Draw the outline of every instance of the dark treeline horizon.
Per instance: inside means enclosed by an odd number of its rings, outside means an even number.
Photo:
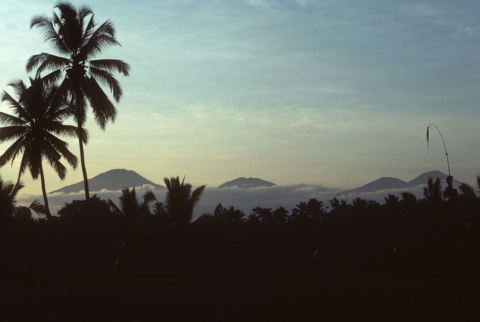
[[[248,215],[231,205],[218,204],[211,213],[205,213],[192,221],[193,208],[201,197],[202,189],[191,192],[191,186],[180,182],[177,176],[177,192],[181,191],[192,202],[191,206],[180,205],[173,208],[175,196],[173,188],[165,202],[155,201],[151,195],[137,196],[134,189],[124,189],[119,208],[111,201],[94,196],[87,200],[75,200],[58,210],[58,216],[36,219],[27,211],[2,212],[0,219],[0,257],[8,259],[0,269],[4,273],[61,274],[78,273],[128,273],[174,271],[203,271],[247,269],[259,270],[263,267],[314,267],[316,271],[361,270],[372,272],[410,267],[411,272],[419,272],[426,268],[445,269],[461,272],[475,270],[480,252],[480,201],[473,188],[465,184],[459,187],[461,193],[449,194],[449,188],[443,189],[439,180],[429,180],[421,200],[406,191],[399,196],[387,195],[383,204],[358,197],[349,202],[342,199],[332,198],[327,205],[315,198],[300,202],[292,209],[254,207]]]

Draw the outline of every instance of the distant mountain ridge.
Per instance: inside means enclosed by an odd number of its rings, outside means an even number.
[[[389,177],[383,177],[360,187],[353,189],[345,190],[338,193],[339,195],[346,194],[357,194],[361,193],[374,192],[382,190],[404,189],[407,190],[422,185],[426,185],[430,176],[435,180],[436,178],[440,178],[444,187],[446,187],[446,179],[447,175],[437,170],[433,171],[426,172],[420,175],[412,180],[408,182],[395,178]],[[453,181],[453,186],[458,185],[461,183],[454,178]]]
[[[232,188],[234,187],[248,189],[246,188],[264,187],[268,187],[277,186],[274,183],[257,178],[253,178],[251,177],[247,178],[241,177],[224,183],[221,185],[217,187],[220,188]]]
[[[100,191],[104,189],[114,191],[120,190],[126,188],[130,188],[134,186],[140,187],[146,184],[152,185],[157,190],[162,190],[166,189],[165,187],[152,182],[132,170],[118,169],[113,169],[100,174],[88,180],[90,192]],[[73,184],[51,192],[49,193],[59,193],[57,192],[69,193],[78,192],[84,190],[84,182],[83,181]]]

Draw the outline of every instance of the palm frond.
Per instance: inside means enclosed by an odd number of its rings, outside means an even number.
[[[110,199],[108,199],[107,203],[111,210],[114,214],[119,216],[123,216],[123,214],[116,204]]]
[[[43,82],[45,85],[46,86],[51,86],[55,84],[62,76],[64,73],[65,72],[61,69],[58,69],[42,77]]]
[[[5,91],[4,91],[1,98],[1,101],[7,101],[12,109],[14,109],[15,114],[20,118],[23,119],[28,119],[29,117],[28,113],[25,110],[19,102],[12,97],[11,98],[10,94]]]
[[[101,25],[93,32],[88,40],[84,45],[81,50],[78,57],[82,60],[87,60],[92,57],[102,52],[106,48],[110,46],[117,45],[121,44],[116,40],[114,36],[115,32],[113,24],[109,19]]]
[[[25,134],[26,128],[25,126],[7,126],[9,127],[4,127],[0,128],[0,143],[2,143],[5,141],[13,139],[20,138]]]
[[[49,161],[49,162],[52,167],[57,174],[61,180],[64,180],[66,176],[67,170],[65,166],[58,160],[60,159],[52,160],[54,159],[50,160]],[[47,159],[48,161],[48,158]]]
[[[43,33],[44,41],[50,43],[54,49],[63,54],[67,54],[69,53],[68,49],[61,36],[57,32],[55,28],[56,22],[57,22],[55,18],[55,12],[52,19],[47,17],[46,15],[37,15],[32,18],[30,27],[31,29],[35,27],[40,28]],[[61,29],[61,25],[57,26]]]
[[[119,101],[123,93],[120,85],[117,79],[110,72],[93,67],[91,67],[90,70],[90,74],[94,77],[99,79],[103,84],[108,85],[113,95],[113,96],[117,102]]]
[[[22,126],[26,124],[27,123],[23,120],[15,116],[0,112],[0,123],[13,125],[16,126]]]
[[[24,150],[24,148],[23,143],[24,139],[23,137],[18,139],[0,156],[0,167],[5,165],[7,162],[11,160],[13,165],[13,163],[18,153],[22,153]]]
[[[460,200],[466,202],[473,201],[477,198],[474,190],[469,184],[465,183],[460,183],[462,184],[458,187],[461,193],[460,196]]]
[[[202,185],[194,190],[190,199],[191,201],[192,206],[193,208],[200,199],[200,197],[203,192],[203,191],[206,187],[206,185]]]
[[[8,86],[12,87],[14,91],[15,94],[19,97],[20,97],[23,95],[27,88],[23,80],[17,80],[9,83]]]
[[[103,59],[99,60],[91,60],[90,62],[90,66],[98,69],[107,70],[111,72],[116,71],[126,76],[129,76],[130,65],[127,63],[121,60],[111,59]]]
[[[52,70],[62,72],[61,68],[64,68],[70,64],[70,61],[67,59],[62,57],[46,54],[42,54],[44,55],[48,55],[39,66],[36,72],[36,76],[37,78],[41,77],[41,74],[46,70]]]
[[[69,59],[62,57],[46,53],[42,53],[40,54],[34,55],[29,58],[27,62],[26,67],[27,72],[32,71],[35,67],[39,66],[37,70],[37,78],[45,69],[58,69],[66,67],[70,63]]]
[[[109,120],[114,121],[117,113],[116,109],[108,97],[104,92],[98,83],[93,78],[89,78],[87,82],[88,86],[88,90],[86,92],[87,96],[92,107],[96,122],[99,124],[100,128],[104,130],[106,126],[106,124]]]
[[[81,25],[84,25],[84,22],[85,18],[89,16],[90,14],[93,18],[93,11],[88,6],[84,5],[80,7],[79,7],[77,15],[78,15],[79,19]]]
[[[28,208],[29,208],[35,212],[40,215],[44,215],[46,214],[46,210],[44,205],[39,202],[39,201],[35,199],[30,205]]]
[[[76,156],[71,153],[68,149],[68,143],[60,139],[49,133],[46,133],[45,138],[45,139],[53,149],[52,151],[54,151],[58,154],[62,155],[67,161],[74,169],[77,167],[78,159]]]
[[[29,155],[24,153],[21,160],[19,170],[17,182],[20,182],[21,177],[25,172],[29,166],[29,164],[30,160]],[[12,162],[13,164],[13,161]]]

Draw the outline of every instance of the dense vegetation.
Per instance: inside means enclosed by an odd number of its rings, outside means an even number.
[[[190,223],[193,208],[189,200],[200,195],[197,190],[191,193],[191,186],[182,182],[170,187],[165,203],[153,200],[153,196],[147,193],[142,203],[138,201],[134,188],[123,190],[120,207],[94,196],[90,200],[74,201],[67,204],[53,218],[34,220],[31,215],[18,216],[13,208],[3,211],[0,220],[0,256],[7,260],[1,268],[2,272],[78,273],[85,272],[111,273],[134,272],[225,270],[300,269],[313,268],[319,270],[361,270],[372,273],[398,269],[415,271],[426,269],[463,271],[477,269],[474,265],[480,254],[480,200],[472,187],[462,184],[459,196],[444,200],[439,180],[430,180],[424,190],[424,198],[419,200],[411,193],[403,193],[401,197],[388,195],[382,205],[374,201],[357,198],[350,202],[334,199],[326,206],[315,198],[301,203],[289,211],[282,207],[275,209],[256,207],[247,215],[232,206],[226,207],[219,204],[212,213],[204,214]]]

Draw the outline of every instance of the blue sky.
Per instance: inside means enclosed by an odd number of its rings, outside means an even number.
[[[105,132],[101,131],[91,116],[87,124],[91,139],[86,147],[86,159],[89,178],[114,168],[134,170],[156,183],[162,183],[164,177],[183,175],[194,185],[207,184],[212,187],[241,176],[257,177],[283,185],[310,184],[339,188],[357,187],[383,176],[392,176],[408,181],[428,170],[448,171],[442,143],[437,131],[432,131],[429,151],[425,139],[427,125],[434,122],[442,132],[449,152],[452,175],[460,181],[472,183],[479,172],[480,112],[480,48],[479,1],[270,1],[266,0],[232,1],[71,1],[76,5],[87,4],[93,9],[97,23],[110,19],[114,22],[121,47],[109,48],[97,57],[123,59],[132,66],[130,77],[117,76],[124,89],[115,123],[108,124]],[[29,30],[30,19],[37,14],[51,15],[55,1],[18,0],[0,4],[3,15],[0,25],[0,89],[8,91],[7,83],[18,78],[26,79],[25,64],[29,56],[42,52],[54,52],[43,42],[40,30]],[[63,183],[46,165],[47,190],[51,191],[82,180],[81,169],[69,170]],[[23,193],[41,195],[40,181],[33,181],[27,173],[22,179],[27,185]],[[15,181],[18,171],[18,162],[0,169],[3,179]],[[72,152],[78,155],[76,140],[68,140]],[[8,147],[10,142],[0,144],[0,154]],[[0,111],[9,111],[4,103],[0,103]]]

